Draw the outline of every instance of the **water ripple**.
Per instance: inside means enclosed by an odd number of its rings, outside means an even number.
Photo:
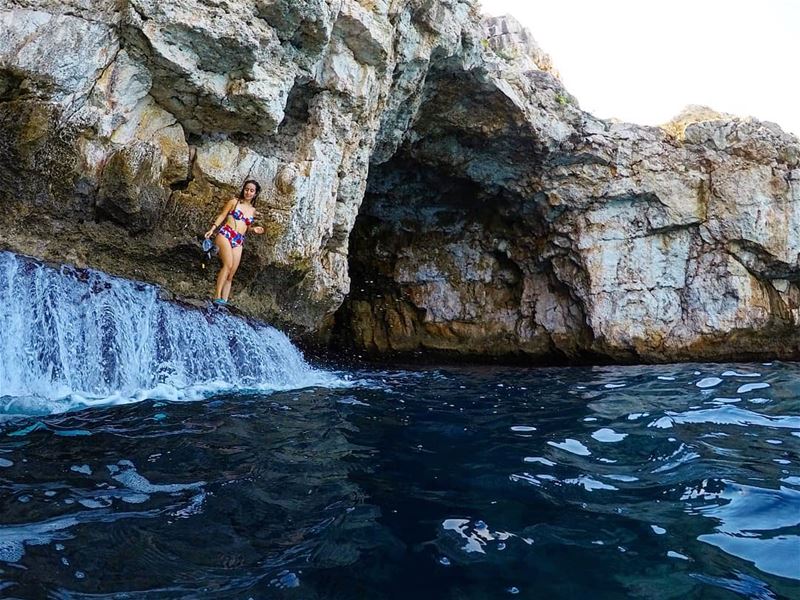
[[[396,598],[409,596],[503,598],[516,592],[523,597],[697,598],[732,592],[758,598],[794,597],[800,577],[792,562],[800,536],[800,366],[778,363],[771,365],[681,365],[563,369],[470,369],[354,371],[347,378],[364,383],[349,388],[220,394],[205,402],[142,402],[5,423],[0,430],[0,554],[6,558],[2,594],[20,597],[95,598],[128,595],[141,598],[252,597]],[[742,385],[764,382],[758,403],[755,388],[736,395]],[[695,384],[706,377],[721,380],[707,389]],[[117,559],[126,548],[137,548],[123,561]],[[90,435],[57,435],[81,431]]]

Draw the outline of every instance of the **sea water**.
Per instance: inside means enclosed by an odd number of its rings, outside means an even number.
[[[800,365],[794,363],[716,364],[531,369],[460,367],[375,369],[357,365],[311,366],[280,332],[208,310],[178,309],[159,300],[152,288],[91,273],[59,272],[7,255],[1,275],[29,285],[27,294],[52,307],[35,309],[25,324],[7,307],[2,317],[24,342],[21,349],[5,342],[0,387],[0,598],[508,598],[800,598]],[[200,349],[209,335],[223,340],[216,356],[232,360],[246,384],[219,374],[198,350],[160,344],[148,331],[194,328]],[[96,377],[76,348],[94,352],[107,377]],[[114,316],[99,331],[85,313]],[[57,317],[64,297],[74,298],[69,319]]]

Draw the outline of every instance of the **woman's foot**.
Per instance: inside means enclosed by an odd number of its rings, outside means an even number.
[[[213,300],[213,303],[217,305],[221,305],[222,306],[227,305],[227,301],[222,298],[217,298]]]

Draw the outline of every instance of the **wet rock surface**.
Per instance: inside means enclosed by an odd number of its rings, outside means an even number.
[[[371,354],[436,352],[442,355],[550,360],[597,358],[652,361],[798,355],[800,143],[774,125],[701,110],[689,110],[664,129],[601,121],[584,112],[561,84],[551,60],[513,18],[481,20],[476,3],[456,0],[315,0],[59,2],[48,0],[11,0],[0,11],[0,247],[45,260],[66,262],[160,284],[173,294],[189,298],[206,297],[213,285],[213,268],[203,269],[197,242],[223,204],[249,176],[261,181],[260,217],[266,236],[248,236],[232,299],[241,310],[321,344],[327,340]]]

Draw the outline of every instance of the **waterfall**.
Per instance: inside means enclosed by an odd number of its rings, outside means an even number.
[[[254,324],[218,309],[201,310],[183,307],[160,299],[158,287],[114,277],[95,271],[64,267],[57,269],[5,252],[0,254],[0,414],[43,414],[98,404],[126,402],[147,398],[194,399],[225,388],[282,389],[335,384],[335,376],[312,368],[284,334],[269,326]]]

